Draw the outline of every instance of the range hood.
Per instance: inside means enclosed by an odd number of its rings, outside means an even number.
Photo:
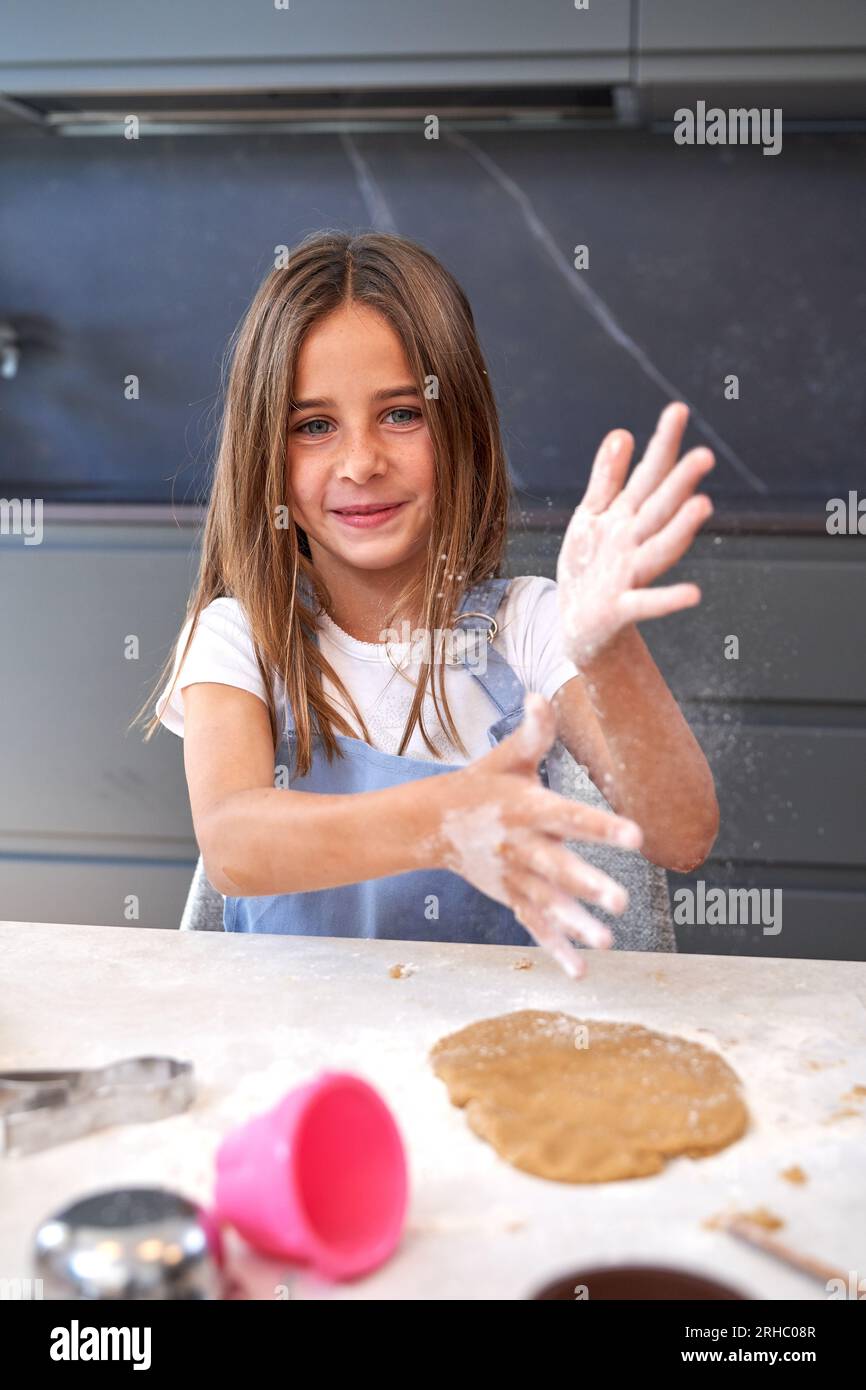
[[[58,134],[116,133],[132,113],[139,119],[141,134],[175,128],[192,132],[236,127],[277,128],[281,126],[418,123],[434,112],[442,121],[516,124],[621,123],[628,121],[628,103],[621,100],[621,91],[608,86],[532,86],[479,88],[475,87],[354,89],[217,91],[141,92],[121,94],[96,91],[76,94],[41,92],[1,100],[7,121],[39,125]]]

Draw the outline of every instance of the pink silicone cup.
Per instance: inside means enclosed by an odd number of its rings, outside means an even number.
[[[408,1197],[406,1153],[396,1123],[384,1100],[368,1083],[350,1073],[324,1072],[316,1079],[287,1093],[276,1106],[227,1135],[217,1153],[213,1214],[218,1221],[229,1223],[262,1255],[310,1263],[327,1278],[345,1280],[373,1270],[391,1255],[401,1237]]]

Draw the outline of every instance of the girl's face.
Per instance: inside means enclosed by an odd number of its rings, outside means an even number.
[[[382,316],[362,303],[345,304],[314,325],[304,341],[297,364],[293,392],[299,406],[291,413],[287,464],[293,517],[307,534],[314,566],[329,580],[356,571],[402,571],[420,562],[430,531],[434,475],[433,445],[400,340]],[[348,516],[342,509],[387,505],[392,509],[362,518]]]

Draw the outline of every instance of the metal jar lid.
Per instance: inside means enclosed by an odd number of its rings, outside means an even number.
[[[222,1291],[217,1232],[210,1227],[205,1213],[191,1201],[167,1189],[141,1187],[98,1191],[74,1202],[43,1221],[36,1232],[34,1258],[36,1274],[42,1279],[45,1299],[154,1300],[189,1300],[220,1299]]]

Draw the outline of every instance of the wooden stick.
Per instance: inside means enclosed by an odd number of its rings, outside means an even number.
[[[736,1216],[728,1219],[724,1227],[729,1233],[752,1245],[760,1248],[784,1262],[820,1281],[825,1284],[831,1280],[841,1279],[847,1288],[848,1275],[810,1256],[794,1250],[784,1244],[757,1224],[742,1216]]]

